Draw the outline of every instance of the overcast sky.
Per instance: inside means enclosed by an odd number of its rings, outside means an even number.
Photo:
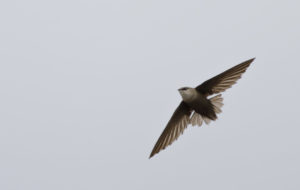
[[[300,21],[299,3],[295,1],[254,0],[250,1],[174,0],[147,1],[129,0],[56,0],[48,1],[26,0],[0,1],[0,190],[112,190],[116,189],[147,190],[160,189],[219,190],[252,189],[295,190],[300,189],[300,143],[299,100],[300,90],[299,81]],[[235,65],[252,57],[256,59],[239,82],[223,94],[225,106],[217,121],[201,127],[189,127],[176,142],[149,160],[149,155],[155,143],[181,99],[177,89],[183,86],[193,87]]]

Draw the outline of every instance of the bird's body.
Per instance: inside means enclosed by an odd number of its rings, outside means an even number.
[[[182,134],[185,128],[190,124],[193,126],[197,125],[200,126],[202,125],[203,121],[208,124],[213,120],[217,120],[217,114],[221,112],[221,108],[223,105],[223,99],[220,93],[231,87],[241,76],[246,70],[254,59],[253,58],[238,65],[206,81],[200,85],[195,88],[185,87],[178,89],[179,92],[182,97],[182,101],[177,108],[171,118],[163,132],[159,138],[152,151],[150,155],[150,158],[161,150],[165,148],[178,138],[180,134]],[[214,94],[218,94],[216,96],[208,97]]]
[[[179,93],[181,94],[184,104],[185,103],[193,110],[197,113],[201,115],[205,116],[210,119],[214,120],[216,117],[212,102],[203,94],[200,92],[198,92],[195,88],[187,87],[182,88],[184,89],[179,89]]]

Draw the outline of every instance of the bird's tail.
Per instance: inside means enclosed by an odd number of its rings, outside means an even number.
[[[193,127],[194,126],[196,125],[201,126],[203,122],[203,121],[207,124],[209,124],[211,120],[209,118],[199,114],[196,112],[195,111],[190,119],[190,125],[191,123]],[[209,99],[211,102],[213,106],[214,112],[217,114],[222,112],[221,108],[224,104],[223,103],[223,97],[222,99],[221,94],[219,94]]]
[[[223,103],[223,99],[220,93],[219,95],[217,95],[209,99],[213,105],[215,113],[217,114],[222,112],[221,108],[224,104]]]

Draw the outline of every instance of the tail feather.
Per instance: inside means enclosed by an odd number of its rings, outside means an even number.
[[[223,99],[221,95],[221,94],[218,95],[213,97],[209,99],[213,105],[214,106],[214,110],[217,114],[222,112],[221,108],[224,104],[223,103]]]
[[[189,123],[193,126],[197,126],[196,125],[200,126],[204,123],[203,122],[208,125],[211,121],[211,119],[196,112],[194,112],[190,119]],[[221,95],[222,94],[219,94],[209,99],[211,102],[213,106],[215,113],[218,114],[222,112],[221,108],[224,104],[223,103],[223,99]]]

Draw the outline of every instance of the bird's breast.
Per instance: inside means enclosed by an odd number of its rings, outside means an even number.
[[[193,109],[195,110],[199,110],[208,109],[206,108],[210,107],[210,103],[208,99],[204,96],[199,93],[198,94],[191,99],[190,99],[187,101],[183,100]]]

